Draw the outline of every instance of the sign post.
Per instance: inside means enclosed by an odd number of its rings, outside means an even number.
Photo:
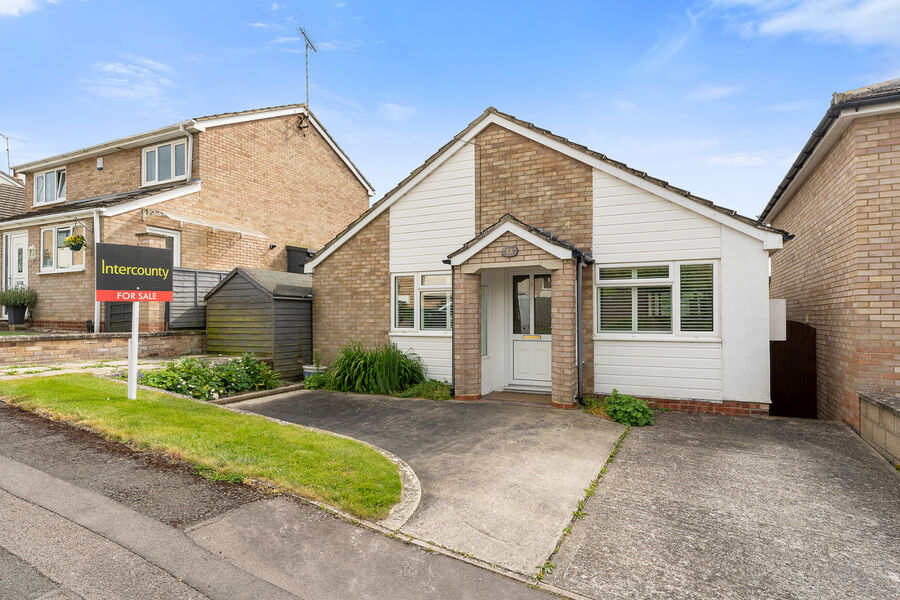
[[[139,336],[139,302],[167,302],[173,299],[172,273],[173,263],[173,250],[106,243],[97,243],[95,251],[96,259],[96,300],[110,302],[132,302],[132,333],[128,346],[128,399],[135,399],[137,390],[137,367]]]

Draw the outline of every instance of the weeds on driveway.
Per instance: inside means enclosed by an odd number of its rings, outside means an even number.
[[[401,498],[401,482],[396,465],[374,449],[356,441],[296,426],[276,423],[262,417],[232,412],[218,406],[141,388],[135,401],[127,399],[126,386],[116,381],[81,373],[0,381],[0,393],[9,403],[25,410],[92,430],[114,440],[159,453],[190,464],[205,478],[234,482],[258,480],[266,484],[332,505],[360,518],[375,519],[384,517]]]

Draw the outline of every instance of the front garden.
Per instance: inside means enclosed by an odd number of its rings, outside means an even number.
[[[157,452],[190,464],[202,475],[211,479],[235,482],[259,482],[327,503],[361,518],[382,519],[400,499],[402,486],[396,465],[377,451],[357,441],[296,426],[280,424],[261,417],[232,412],[217,406],[151,390],[139,389],[136,400],[128,400],[126,387],[121,382],[85,374],[72,374],[0,381],[0,394],[8,403],[50,418],[86,428],[137,448]]]

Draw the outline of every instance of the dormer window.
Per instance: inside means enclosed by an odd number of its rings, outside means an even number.
[[[62,168],[38,174],[34,178],[34,199],[33,203],[35,206],[55,203],[65,201],[66,195],[66,169]]]
[[[186,179],[186,142],[182,140],[154,146],[142,149],[142,186],[155,185],[178,180]]]

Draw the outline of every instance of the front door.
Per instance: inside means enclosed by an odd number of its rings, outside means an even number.
[[[549,388],[551,384],[551,301],[551,274],[513,274],[512,279],[512,335],[511,387]]]
[[[3,290],[18,286],[28,286],[28,265],[27,256],[28,232],[18,232],[5,235],[4,257],[5,255],[4,268]],[[2,317],[6,318],[5,306],[2,310]]]

